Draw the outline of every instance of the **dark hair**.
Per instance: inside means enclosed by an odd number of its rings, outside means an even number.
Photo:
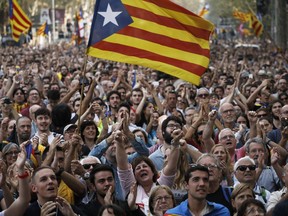
[[[111,166],[104,164],[96,164],[90,173],[90,177],[89,178],[90,182],[94,185],[95,179],[95,174],[102,171],[107,171],[112,173],[113,178],[114,178],[114,174],[113,169]]]
[[[135,173],[135,170],[136,166],[142,162],[145,162],[151,169],[153,173],[153,182],[156,182],[158,178],[158,173],[153,162],[147,157],[145,156],[141,156],[137,157],[132,161],[131,166],[132,164],[133,173]]]
[[[108,210],[113,210],[113,214],[119,216],[126,216],[126,214],[124,210],[119,206],[114,204],[106,204],[108,205],[103,205],[100,209],[98,213],[98,216],[102,216],[104,211],[107,209],[109,213],[112,213]]]
[[[15,89],[14,88],[13,94],[12,94],[14,98],[14,94],[15,95],[17,91],[21,91],[25,98],[25,91],[21,88],[20,87]]]
[[[248,199],[244,201],[239,208],[237,214],[237,216],[244,216],[246,215],[246,211],[248,207],[252,205],[252,204],[258,206],[256,207],[260,207],[266,214],[266,209],[264,205],[261,201],[254,199]]]
[[[106,106],[105,102],[99,97],[94,97],[91,101],[92,104],[94,101],[100,101],[99,105],[102,106]]]
[[[91,126],[95,126],[96,131],[96,135],[94,139],[94,143],[96,141],[99,134],[99,132],[97,126],[95,122],[90,120],[86,120],[88,121],[83,121],[83,122],[80,126],[80,134],[83,141],[85,141],[85,137],[84,137],[83,133],[86,127]]]
[[[131,93],[131,96],[133,92],[141,92],[141,93],[143,97],[143,91],[139,88],[134,88]]]
[[[179,118],[175,116],[168,116],[162,123],[162,128],[161,126],[162,132],[165,132],[165,130],[167,126],[169,121],[174,121],[180,124],[182,128],[183,124],[180,118]]]
[[[60,94],[59,90],[48,90],[47,94],[47,98],[50,100],[59,100],[60,98]]]
[[[29,97],[30,92],[34,90],[36,90],[41,98],[41,93],[40,92],[37,88],[33,87],[31,88],[27,91],[27,97]]]
[[[130,111],[131,109],[129,103],[125,102],[121,103],[120,103],[117,109],[117,113],[119,111],[121,107],[126,107],[128,109],[128,113],[130,116]]]
[[[42,107],[40,108],[34,112],[35,118],[36,118],[41,115],[45,115],[49,116],[50,119],[51,117],[51,112],[46,108]]]
[[[82,98],[78,97],[74,99],[72,105],[74,107],[76,102],[82,100],[80,99]]]
[[[148,144],[148,137],[146,131],[142,130],[144,129],[137,128],[135,129],[134,129],[132,133],[135,134],[137,132],[141,132],[143,134],[145,143]]]
[[[35,168],[32,174],[32,177],[31,178],[33,183],[36,174],[40,171],[44,169],[49,169],[53,171],[55,173],[53,169],[49,166],[39,166],[41,167],[37,167],[36,170]]]
[[[215,92],[216,89],[221,89],[224,93],[224,87],[223,86],[219,86],[219,85],[214,88],[214,93],[217,95]]]
[[[207,167],[199,164],[191,164],[193,165],[189,165],[189,167],[185,174],[185,182],[188,183],[190,178],[191,178],[192,174],[192,172],[198,171],[198,170],[200,171],[207,172],[207,173],[209,177],[209,171]]]
[[[118,95],[119,97],[120,98],[121,98],[121,94],[117,91],[115,90],[110,91],[107,95],[107,101],[109,101],[111,96],[114,94]]]
[[[288,99],[288,94],[285,92],[283,92],[279,94],[278,97],[280,101],[281,99],[282,96],[286,96]]]
[[[52,121],[54,125],[54,126],[59,127],[63,127],[63,128],[68,124],[70,123],[71,117],[71,109],[68,104],[62,103],[60,104],[58,104],[54,107],[53,108],[51,114]],[[62,133],[62,131],[59,131],[57,132]]]

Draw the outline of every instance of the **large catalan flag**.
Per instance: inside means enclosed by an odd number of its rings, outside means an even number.
[[[28,17],[27,16],[24,12],[19,5],[16,0],[9,0],[9,13],[10,21],[12,29],[12,36],[14,40],[18,42],[21,34],[27,33],[32,24]]]
[[[49,28],[48,27],[47,22],[44,22],[39,28],[37,32],[37,35],[40,36],[44,36],[48,35]]]
[[[209,38],[214,26],[209,22],[182,7],[167,0],[97,0],[96,2],[92,24],[90,37],[87,50],[87,54],[96,57],[138,65],[140,65],[158,70],[169,74],[198,85],[200,81],[200,77],[205,71],[208,66],[210,57]]]

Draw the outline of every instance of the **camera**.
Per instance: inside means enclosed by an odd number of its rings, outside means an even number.
[[[11,98],[6,98],[8,97],[4,98],[3,103],[6,104],[11,104],[12,103],[10,99]]]

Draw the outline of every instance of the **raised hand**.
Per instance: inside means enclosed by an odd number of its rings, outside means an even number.
[[[130,209],[133,210],[137,209],[136,201],[137,193],[137,184],[138,183],[134,182],[131,187],[130,190],[130,192],[127,199],[127,202]]]
[[[49,201],[44,204],[43,205],[41,208],[41,215],[39,216],[49,216],[56,215],[56,211],[57,205],[56,203],[52,201]]]
[[[75,214],[71,206],[66,199],[63,198],[59,196],[56,199],[56,204],[59,209],[64,216],[74,216]]]

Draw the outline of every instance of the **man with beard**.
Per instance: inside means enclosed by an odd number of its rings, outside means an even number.
[[[177,93],[175,91],[172,91],[168,92],[167,97],[165,97],[166,103],[165,107],[164,114],[168,116],[171,116],[174,111],[176,110],[177,98]]]
[[[257,174],[260,175],[256,183],[260,186],[262,186],[271,192],[277,190],[281,187],[279,178],[278,177],[273,167],[268,167],[267,164],[268,150],[263,146],[265,145],[262,139],[257,137],[255,138],[250,139],[245,143],[246,149],[246,154],[252,159],[253,159],[257,167]]]
[[[188,192],[188,198],[179,205],[172,209],[166,211],[165,216],[180,215],[214,215],[229,216],[230,214],[228,209],[222,205],[212,202],[207,201],[206,197],[208,193],[209,187],[209,171],[207,167],[197,164],[192,164],[189,168],[185,174],[186,188]]]
[[[53,215],[61,216],[74,215],[81,212],[76,210],[74,212],[71,206],[64,198],[57,196],[58,189],[58,185],[57,178],[52,168],[47,166],[43,166],[38,168],[33,172],[31,186],[32,192],[36,193],[37,197],[37,201],[30,204],[25,213],[24,216]]]
[[[116,115],[118,107],[120,103],[120,100],[121,96],[119,92],[115,90],[110,91],[107,95],[107,101],[109,105],[109,109],[108,113],[109,112],[107,117],[109,117],[112,122],[115,122],[116,120]]]
[[[183,124],[181,120],[178,117],[174,116],[169,116],[163,121],[161,125],[157,126],[160,127],[161,127],[162,133],[162,135],[164,139],[164,141],[155,152],[152,153],[149,157],[153,162],[157,171],[161,171],[163,169],[164,159],[166,152],[167,149],[171,148],[171,143],[172,137],[171,135],[173,131],[177,129],[181,129],[182,131]],[[191,148],[197,151],[198,151],[196,148],[190,145],[189,144],[189,148]]]
[[[113,169],[108,165],[101,164],[97,164],[90,173],[90,183],[94,186],[95,192],[94,198],[90,202],[86,204],[82,204],[80,207],[84,213],[88,216],[92,216],[97,215],[99,211],[102,206],[110,204],[114,204],[120,207],[125,211],[127,216],[131,215],[136,216],[141,215],[139,216],[145,215],[135,204],[135,198],[133,202],[132,196],[135,196],[135,191],[134,191],[128,196],[127,200],[123,201],[116,198],[114,193],[115,191],[115,181]],[[136,191],[136,183],[132,188]]]

